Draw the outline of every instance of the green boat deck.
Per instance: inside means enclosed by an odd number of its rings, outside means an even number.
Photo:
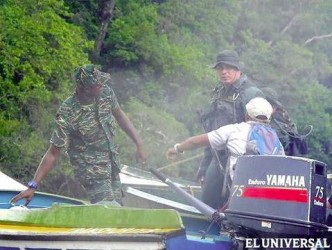
[[[8,235],[15,236],[29,235],[30,237],[37,236],[80,236],[89,237],[132,236],[163,235],[184,233],[184,227],[180,216],[177,211],[169,209],[144,209],[115,207],[104,205],[77,205],[71,206],[57,205],[50,208],[23,210],[4,209],[0,211],[0,236]]]

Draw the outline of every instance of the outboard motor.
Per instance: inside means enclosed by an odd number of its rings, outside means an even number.
[[[297,157],[283,156],[244,156],[239,158],[236,166],[228,209],[225,210],[225,215],[230,226],[238,232],[250,232],[257,237],[319,237],[327,231],[326,220],[326,188],[327,176],[326,178],[327,167],[324,163],[310,159]]]

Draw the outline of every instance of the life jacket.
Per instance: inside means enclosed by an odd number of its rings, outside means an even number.
[[[240,79],[235,83],[227,87],[226,87],[221,84],[217,85],[212,92],[211,97],[212,101],[208,111],[203,115],[201,117],[201,121],[202,121],[205,132],[209,132],[223,126],[230,124],[243,122],[245,119],[245,106],[248,101],[255,97],[259,96],[263,97],[264,95],[247,77],[246,75],[242,75]]]

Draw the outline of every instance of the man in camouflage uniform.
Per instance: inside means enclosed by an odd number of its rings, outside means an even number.
[[[146,160],[146,155],[143,148],[142,142],[134,127],[119,105],[113,90],[109,87],[110,75],[100,71],[93,65],[88,65],[75,69],[74,77],[76,84],[76,92],[62,103],[57,113],[55,121],[56,125],[50,141],[50,145],[41,162],[36,172],[33,180],[28,184],[29,188],[13,198],[14,204],[18,199],[27,198],[26,205],[29,203],[33,196],[35,190],[47,173],[55,166],[55,162],[63,148],[67,149],[67,153],[74,169],[75,177],[82,185],[86,190],[91,203],[104,202],[109,202],[117,205],[121,203],[121,189],[118,175],[119,173],[118,162],[116,158],[117,152],[112,138],[115,132],[114,117],[119,125],[130,137],[136,145],[137,149],[137,154],[143,164]]]
[[[206,133],[223,126],[234,123],[240,123],[245,121],[245,106],[253,97],[264,97],[270,102],[274,109],[274,112],[272,117],[271,126],[275,128],[288,154],[295,155],[290,153],[293,147],[289,143],[289,134],[297,135],[296,127],[289,117],[287,112],[277,100],[268,93],[268,95],[251,82],[246,75],[241,72],[243,65],[240,61],[237,52],[230,50],[225,50],[217,55],[216,62],[212,67],[217,71],[220,81],[211,93],[211,104],[209,110],[200,117]],[[197,179],[202,183],[202,201],[214,208],[221,208],[225,203],[228,196],[230,181],[227,181],[227,169],[225,169],[230,154],[225,150],[216,151],[207,146],[204,151],[204,157],[200,164],[197,174]]]

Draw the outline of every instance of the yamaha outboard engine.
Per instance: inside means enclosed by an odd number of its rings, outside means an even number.
[[[238,232],[250,233],[260,238],[269,237],[307,237],[320,237],[329,229],[326,225],[326,164],[310,159],[297,157],[281,156],[244,156],[239,158],[236,167],[232,186],[231,195],[228,208],[225,213],[229,225]]]

